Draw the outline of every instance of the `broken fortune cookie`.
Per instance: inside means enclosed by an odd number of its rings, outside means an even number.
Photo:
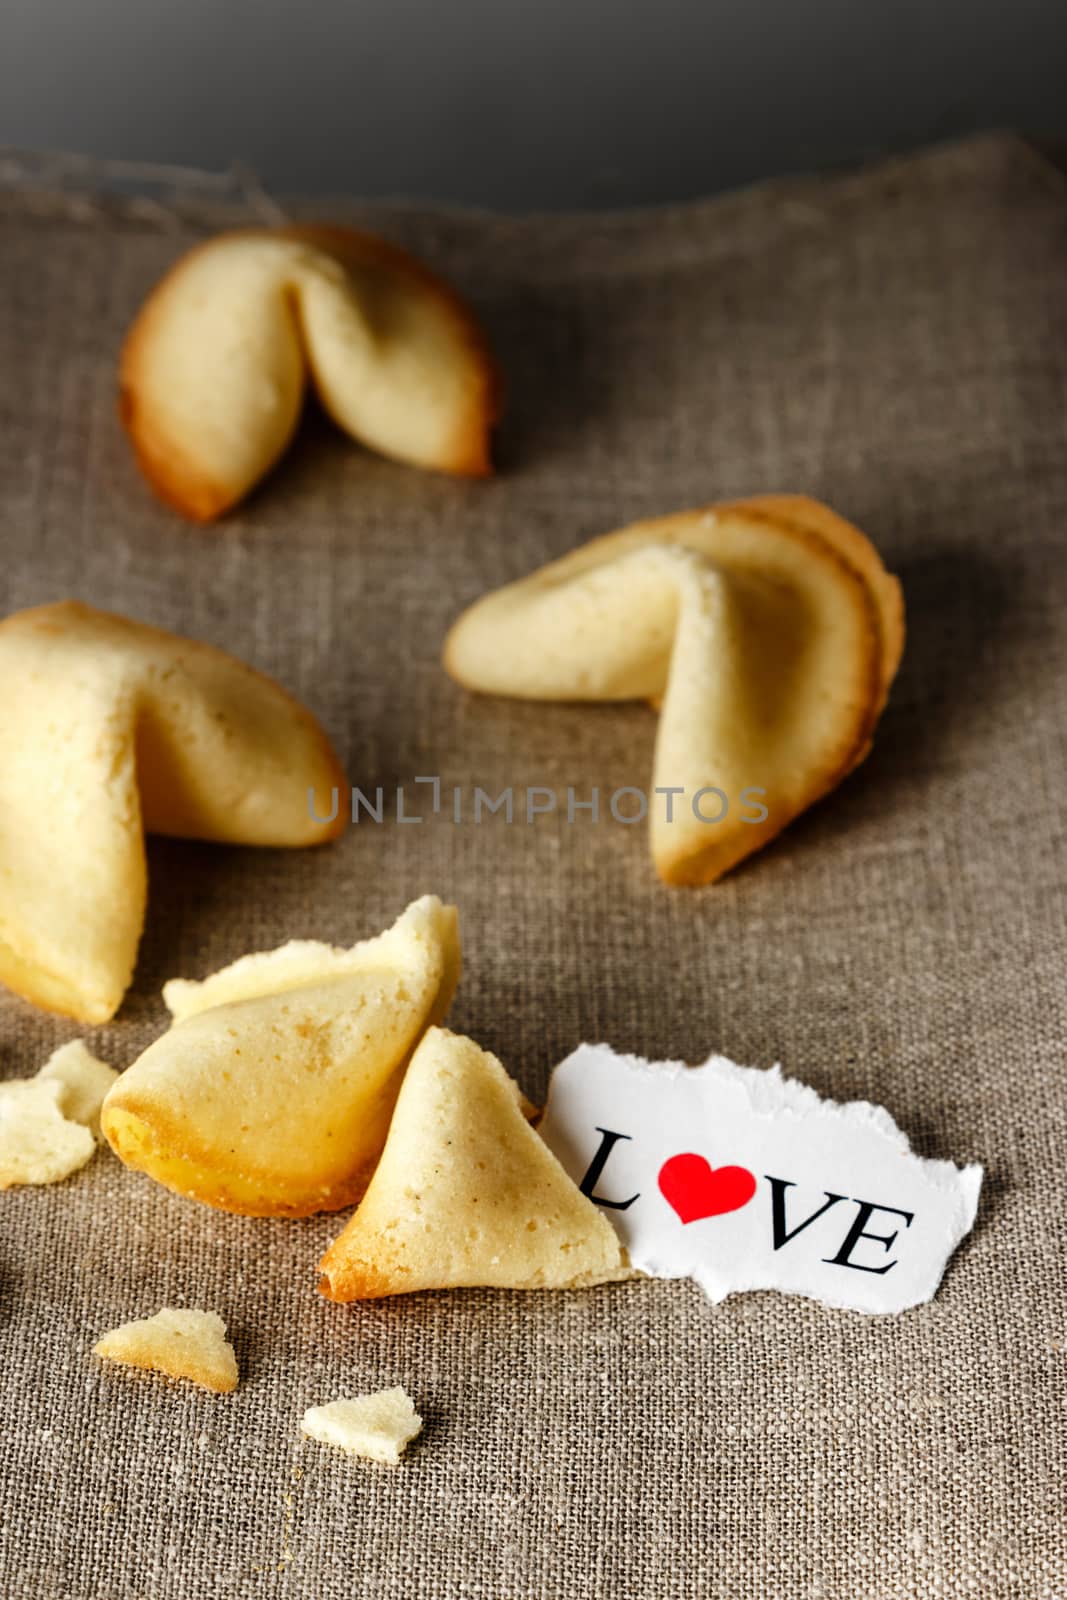
[[[655,869],[667,883],[711,883],[770,839],[848,774],[867,753],[903,649],[903,611],[900,587],[861,532],[825,506],[801,496],[769,496],[641,522],[594,540],[527,577],[483,597],[458,618],[446,641],[443,664],[457,681],[480,692],[554,701],[649,701],[660,708],[654,760],[651,841]]]
[[[520,1289],[576,1288],[632,1276],[613,1228],[578,1188],[524,1117],[524,1097],[497,1059],[469,1039],[435,1026],[426,1033],[410,1064],[398,1098],[385,1149],[360,1206],[320,1262],[321,1290],[329,1299],[344,1302],[428,1289],[486,1286]]]
[[[445,1016],[459,978],[460,948],[456,910],[430,895],[412,903],[388,931],[346,950],[311,941],[294,941],[272,952],[247,956],[200,982],[173,981],[163,992],[175,1022],[122,1076],[103,1104],[102,1129],[119,1158],[177,1192],[227,1211],[264,1216],[298,1216],[349,1206],[361,1197],[378,1158],[406,1065],[425,1028]]]

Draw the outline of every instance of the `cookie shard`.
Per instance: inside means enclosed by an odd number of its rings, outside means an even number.
[[[191,251],[176,264],[147,300],[127,335],[120,364],[120,413],[142,468],[158,494],[192,519],[211,521],[238,503],[275,464],[296,431],[308,382],[339,427],[376,452],[410,464],[468,477],[490,473],[489,437],[499,407],[499,380],[485,338],[471,313],[445,284],[401,249],[373,236],[343,227],[305,226],[224,233]]]
[[[58,1048],[38,1072],[38,1080],[59,1082],[60,1088],[59,1104],[64,1116],[89,1128],[98,1143],[102,1138],[100,1113],[103,1101],[120,1076],[117,1071],[93,1055],[83,1040],[75,1039]]]
[[[479,1285],[518,1289],[578,1288],[631,1275],[612,1226],[579,1190],[524,1118],[522,1096],[497,1059],[468,1039],[436,1027],[428,1030],[413,1058],[399,1096],[385,1149],[360,1207],[320,1261],[320,1288],[325,1297],[341,1302],[423,1290]]]
[[[96,1148],[94,1136],[88,1127],[67,1118],[61,1108],[63,1085],[59,1080],[37,1077],[0,1083],[0,1190],[21,1185],[40,1185],[58,1182],[80,1169],[90,1160]]]
[[[397,1465],[406,1447],[422,1431],[423,1423],[406,1391],[399,1386],[378,1393],[339,1400],[306,1410],[301,1421],[301,1430],[305,1436],[365,1459],[387,1465]]]
[[[230,1393],[237,1387],[238,1371],[235,1353],[227,1338],[224,1320],[215,1312],[192,1309],[164,1308],[151,1317],[130,1322],[104,1335],[94,1346],[94,1353],[100,1358],[121,1364],[158,1371],[176,1379],[187,1379],[217,1393]]]
[[[649,700],[660,708],[652,781],[655,790],[681,793],[670,805],[650,804],[652,854],[658,873],[668,883],[710,883],[765,844],[803,810],[835,786],[866,754],[901,654],[904,634],[901,590],[863,534],[827,507],[801,496],[768,496],[642,522],[592,541],[549,566],[476,602],[455,624],[445,644],[444,666],[458,681],[479,691],[553,700]]]
[[[305,940],[241,959],[199,983],[171,982],[164,991],[176,1022],[127,1069],[104,1102],[102,1131],[120,1159],[179,1193],[219,1208],[251,1215],[298,1216],[350,1206],[361,1197],[381,1152],[404,1071],[422,1033],[447,1013],[459,976],[461,961],[457,911],[430,894],[411,904],[390,929],[347,950]]]
[[[18,688],[0,699],[0,980],[35,1004],[95,1025],[113,1017],[132,978],[146,905],[145,831],[229,843],[300,847],[336,837],[346,824],[341,806],[326,825],[313,820],[308,795],[313,789],[322,815],[346,781],[339,761],[317,720],[276,683],[220,650],[73,601],[13,614],[0,624],[0,682]]]

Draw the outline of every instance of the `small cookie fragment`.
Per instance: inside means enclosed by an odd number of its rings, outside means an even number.
[[[89,1128],[98,1142],[104,1142],[100,1126],[100,1111],[105,1096],[119,1077],[119,1072],[91,1054],[83,1039],[71,1041],[57,1049],[37,1074],[37,1081],[57,1081],[61,1084],[60,1106],[65,1116]]]
[[[186,1378],[218,1393],[229,1393],[237,1387],[238,1373],[235,1352],[226,1337],[225,1323],[217,1313],[193,1309],[164,1308],[154,1316],[128,1323],[104,1335],[94,1347],[94,1353],[101,1358],[122,1364],[159,1371],[173,1378]]]
[[[0,1083],[0,1190],[19,1184],[39,1185],[61,1181],[87,1163],[101,1139],[99,1115],[103,1099],[120,1074],[90,1054],[83,1040],[75,1040],[57,1049],[34,1077]]]
[[[373,1394],[338,1400],[306,1411],[301,1422],[301,1430],[306,1436],[366,1459],[388,1465],[397,1465],[408,1443],[421,1432],[423,1420],[415,1410],[413,1402],[401,1386]]]
[[[97,1148],[92,1132],[79,1122],[66,1119],[61,1108],[63,1083],[38,1077],[0,1084],[0,1190],[17,1185],[40,1185],[58,1182],[86,1164]]]

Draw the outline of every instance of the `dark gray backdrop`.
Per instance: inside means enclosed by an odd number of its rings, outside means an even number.
[[[1067,9],[1049,0],[629,0],[148,0],[5,0],[0,23],[0,142],[218,168],[242,158],[274,189],[428,197],[510,208],[624,205],[692,197],[772,174],[848,162],[995,124],[1067,138]]]

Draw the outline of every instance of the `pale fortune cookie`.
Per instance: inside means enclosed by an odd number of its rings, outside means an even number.
[[[481,692],[534,699],[604,701],[646,699],[659,708],[649,809],[653,863],[667,883],[710,883],[764,844],[851,771],[866,755],[900,658],[904,636],[902,594],[865,535],[827,507],[801,496],[770,496],[644,521],[594,540],[535,573],[481,598],[458,619],[445,642],[444,665],[458,682]]]
[[[93,1024],[107,1021],[117,1009],[132,977],[146,906],[145,832],[238,844],[298,847],[320,843],[344,829],[343,813],[327,826],[310,817],[309,788],[324,798],[346,778],[317,719],[276,683],[222,650],[68,600],[15,614],[0,625],[0,981],[38,1005]]]
[[[368,448],[402,462],[468,477],[490,473],[489,435],[499,407],[499,381],[485,338],[470,312],[446,285],[405,252],[384,240],[343,227],[303,226],[224,233],[184,255],[152,293],[131,328],[123,350],[120,376],[121,414],[143,470],[157,493],[191,518],[210,521],[240,501],[276,462],[293,438],[309,384],[335,423]]]

